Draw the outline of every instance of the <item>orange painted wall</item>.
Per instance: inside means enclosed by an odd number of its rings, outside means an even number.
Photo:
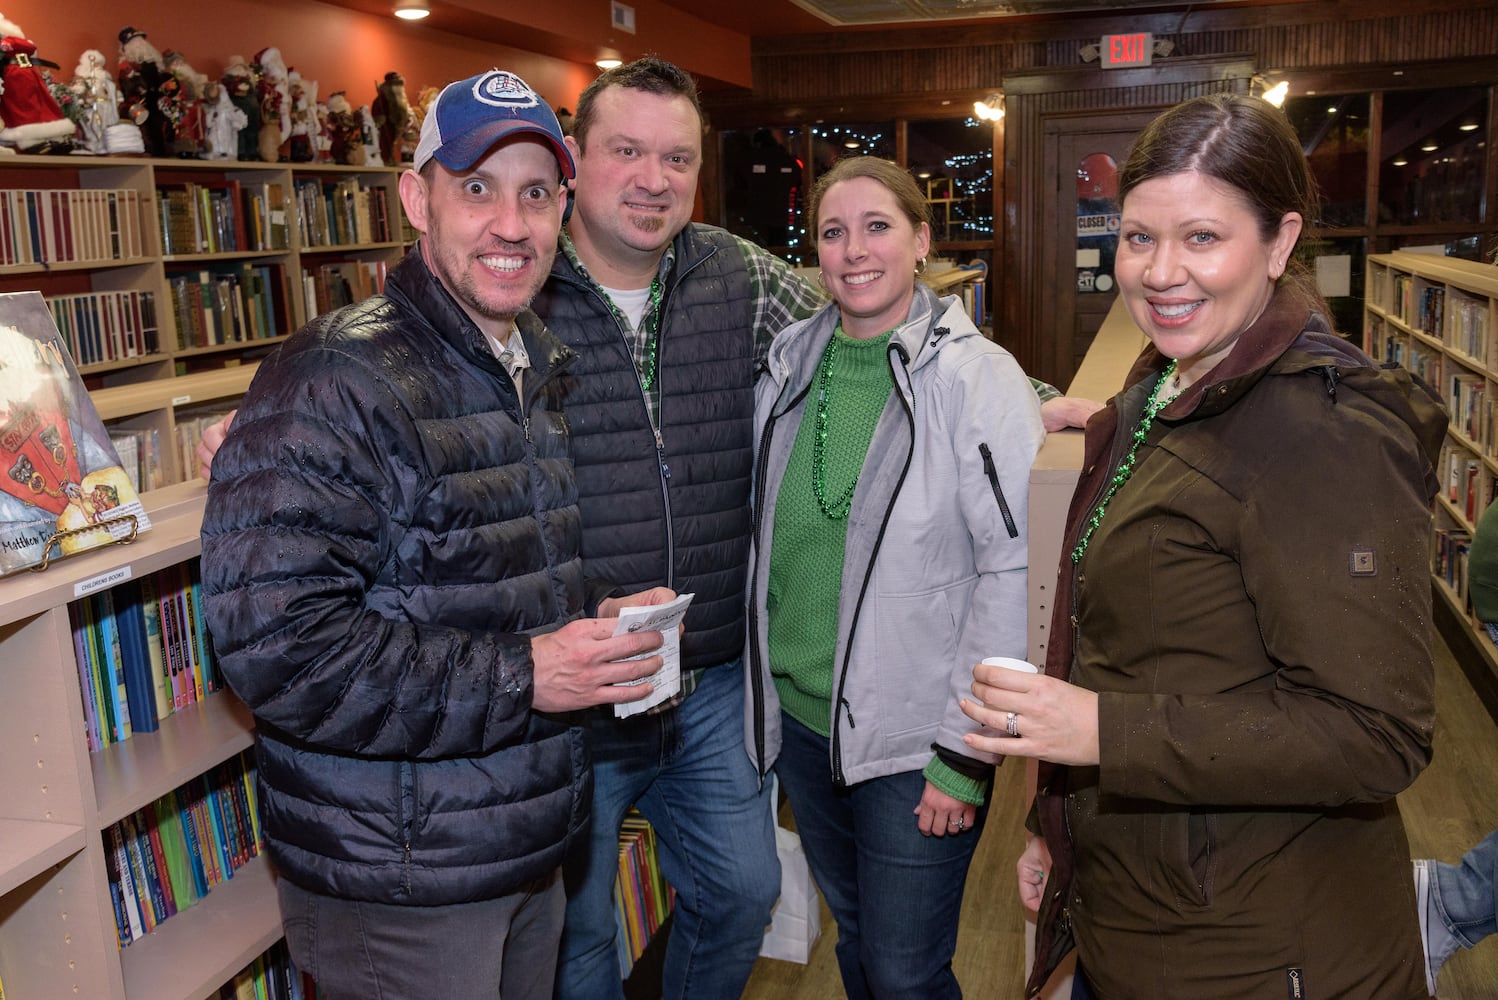
[[[264,46],[278,46],[288,66],[319,84],[319,97],[344,89],[355,106],[372,102],[376,83],[392,68],[406,78],[408,96],[414,101],[424,86],[440,85],[496,66],[516,72],[554,105],[574,106],[578,94],[597,73],[596,68],[510,48],[306,0],[212,0],[185,4],[177,0],[129,0],[129,4],[106,5],[95,0],[5,0],[0,10],[38,45],[38,55],[59,64],[62,77],[71,77],[83,50],[97,48],[112,65],[118,56],[118,32],[128,25],[144,31],[157,50],[179,50],[196,70],[217,79],[232,54],[251,58]]]

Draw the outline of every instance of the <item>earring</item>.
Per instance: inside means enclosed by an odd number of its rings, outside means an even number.
[[[927,265],[927,261],[926,257],[922,257],[917,262],[913,273],[918,276],[925,272]]]

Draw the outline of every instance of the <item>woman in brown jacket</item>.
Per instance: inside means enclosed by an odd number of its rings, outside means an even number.
[[[1326,327],[1323,303],[1290,256],[1314,209],[1314,187],[1295,133],[1278,110],[1252,97],[1195,98],[1165,113],[1142,134],[1120,175],[1121,239],[1115,274],[1132,318],[1151,340],[1120,392],[1089,425],[1083,474],[1073,501],[1044,677],[978,665],[969,715],[1008,736],[967,738],[977,748],[1041,759],[1037,829],[1019,862],[1022,899],[1040,914],[1032,996],[1074,944],[1081,960],[1075,996],[1111,1000],[1426,997],[1406,838],[1394,799],[1429,762],[1434,717],[1427,545],[1434,466],[1446,420],[1436,400],[1399,369],[1382,369]]]

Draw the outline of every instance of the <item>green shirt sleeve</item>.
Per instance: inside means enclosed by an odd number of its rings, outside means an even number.
[[[975,779],[961,774],[949,767],[938,757],[933,756],[923,772],[927,781],[944,793],[960,801],[980,807],[986,799],[992,779]]]

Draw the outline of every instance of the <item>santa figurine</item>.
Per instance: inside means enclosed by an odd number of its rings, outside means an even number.
[[[337,91],[330,95],[327,104],[328,112],[327,116],[331,155],[334,161],[341,164],[361,166],[365,165],[362,120],[343,91]]]
[[[378,137],[378,127],[375,122],[370,105],[366,104],[359,107],[358,112],[361,125],[361,137],[364,150],[364,165],[373,166],[383,166]]]
[[[161,107],[164,90],[176,90],[165,85],[174,78],[166,68],[162,55],[148,40],[145,32],[127,26],[119,31],[120,53],[117,74],[120,102],[119,113],[122,120],[133,122],[141,128],[145,153],[158,157],[166,156],[173,133],[171,123]]]
[[[412,118],[412,112],[406,95],[404,78],[399,72],[391,71],[385,74],[383,81],[377,85],[377,95],[372,105],[373,118],[378,128],[379,145],[382,162],[387,165],[396,166],[400,164],[400,141]]]
[[[293,162],[306,163],[316,159],[316,144],[321,131],[316,114],[317,82],[304,80],[299,71],[293,68],[288,71],[288,89],[291,100],[291,118],[289,150],[289,159]]]
[[[232,55],[220,83],[233,105],[244,117],[243,123],[239,125],[237,157],[229,157],[244,161],[253,161],[259,159],[260,102],[258,97],[256,78],[246,59],[240,55]]]
[[[0,123],[0,144],[22,152],[70,152],[76,124],[64,114],[34,61],[36,46],[17,25],[0,15]]]
[[[257,93],[260,103],[260,124],[258,146],[259,158],[267,162],[289,161],[289,148],[283,154],[283,148],[289,145],[292,124],[291,117],[292,104],[289,86],[289,72],[278,48],[268,46],[255,55],[252,68],[257,72]]]
[[[117,88],[103,53],[95,49],[88,49],[81,54],[74,78],[69,85],[78,104],[80,133],[83,147],[90,153],[101,155],[108,152],[107,134],[110,128],[119,124]]]
[[[204,155],[207,144],[207,106],[205,102],[207,78],[193,69],[182,54],[168,49],[163,55],[163,65],[176,83],[175,94],[171,97],[171,109],[164,108],[172,122],[171,151],[181,158],[199,158]]]
[[[208,84],[213,97],[207,103],[207,139],[204,158],[212,160],[217,159],[233,160],[238,158],[240,135],[247,123],[246,115],[232,100],[228,87],[223,82]]]

